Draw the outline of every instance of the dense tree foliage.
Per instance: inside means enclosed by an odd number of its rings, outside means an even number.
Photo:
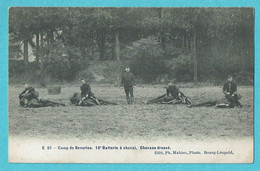
[[[160,45],[158,38],[153,36],[150,36],[146,38],[143,38],[135,42],[130,46],[126,48],[126,52],[125,54],[128,58],[132,59],[130,66],[135,75],[137,75],[141,78],[142,78],[144,82],[148,83],[154,80],[159,76],[165,73],[166,69],[166,65],[164,64],[163,57],[163,51],[161,46]]]
[[[176,79],[179,81],[204,81],[223,80],[227,74],[237,75],[241,82],[252,82],[254,69],[254,12],[252,8],[10,8],[9,13],[9,34],[15,35],[17,41],[22,41],[24,44],[24,60],[25,70],[32,70],[28,64],[28,43],[35,43],[36,67],[33,68],[39,73],[39,78],[43,79],[46,77],[63,80],[72,80],[76,78],[77,73],[88,65],[90,61],[95,61],[116,60],[120,66],[123,61],[129,61],[137,77],[145,82],[151,82],[159,78],[165,76]],[[9,51],[15,48],[9,47]],[[19,67],[19,74],[22,67]],[[119,66],[118,70],[123,70]]]

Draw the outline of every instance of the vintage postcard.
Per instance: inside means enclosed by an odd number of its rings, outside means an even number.
[[[254,8],[246,7],[234,8],[163,8],[103,7],[9,7],[9,41],[8,66],[9,72],[8,101],[9,105],[8,112],[9,136],[8,142],[9,162],[14,163],[252,163],[254,159],[254,43],[255,22]]]

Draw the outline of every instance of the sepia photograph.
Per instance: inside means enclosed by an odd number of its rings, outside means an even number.
[[[255,23],[254,8],[239,7],[225,8],[186,8],[96,7],[10,7],[8,23],[8,124],[9,162],[16,163],[253,163],[254,157],[254,42]]]

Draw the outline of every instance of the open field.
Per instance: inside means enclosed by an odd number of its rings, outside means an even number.
[[[68,104],[66,107],[24,108],[19,107],[18,94],[24,89],[21,87],[9,86],[9,135],[13,136],[39,138],[53,138],[64,139],[71,138],[86,139],[93,138],[97,139],[102,138],[116,138],[158,139],[159,137],[170,138],[178,140],[193,139],[199,140],[220,138],[225,139],[253,136],[253,87],[238,87],[239,93],[242,97],[241,101],[243,108],[220,109],[212,107],[206,107],[188,108],[184,105],[165,105],[157,104],[145,105],[142,102],[156,97],[165,93],[163,86],[153,86],[137,87],[134,91],[136,99],[136,104],[127,106],[123,89],[116,87],[104,85],[96,86],[92,85],[92,90],[97,97],[118,103],[120,105],[85,107],[79,107],[69,104],[69,101],[70,96],[75,92],[79,91],[79,87],[62,87],[62,93],[58,95],[48,95],[46,89],[40,88],[36,88],[39,92],[41,98],[51,100]],[[194,102],[208,100],[214,100],[223,98],[221,87],[203,87],[199,88],[182,88],[181,90]]]

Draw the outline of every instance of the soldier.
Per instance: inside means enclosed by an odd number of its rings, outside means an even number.
[[[95,96],[92,92],[90,87],[89,84],[86,83],[86,80],[83,79],[82,81],[82,85],[80,87],[81,93],[74,93],[72,97],[70,98],[70,102],[78,106],[86,106],[103,105],[117,105],[117,103],[111,102],[106,101],[95,97]]]
[[[230,75],[229,75],[227,80],[229,80],[224,84],[223,88],[223,92],[226,98],[229,103],[230,107],[232,107],[237,106],[242,107],[241,103],[239,101],[239,97],[237,93],[237,86],[233,81],[233,77]]]
[[[126,67],[125,72],[122,77],[121,84],[121,86],[123,86],[125,91],[126,97],[126,101],[127,99],[128,104],[133,104],[134,102],[133,87],[135,87],[135,80],[134,75],[130,72],[130,68],[128,67]],[[130,95],[132,97],[129,97],[129,93]]]
[[[168,98],[170,95],[174,98],[175,99],[176,99],[180,96],[180,92],[178,88],[170,81],[169,80],[168,86],[166,90]]]
[[[237,90],[237,86],[233,81],[233,79],[231,75],[228,76],[228,81],[224,84],[223,88],[223,92],[227,101],[228,102],[221,102],[218,100],[212,101],[208,101],[201,103],[197,104],[193,104],[188,107],[197,107],[204,106],[208,107],[213,106],[220,108],[234,108],[232,107],[237,106],[242,107],[241,103],[239,101],[239,97],[236,92]]]
[[[91,89],[89,85],[89,84],[86,83],[86,80],[82,79],[82,85],[80,86],[81,94],[81,99],[78,103],[78,105],[82,105],[80,104],[85,101],[87,98],[90,99],[94,100],[94,102],[98,105],[100,105],[100,102],[99,101],[94,95],[91,91]]]
[[[89,84],[86,83],[86,80],[82,79],[81,83],[82,81],[82,85],[80,87],[82,99],[83,97],[94,96],[94,95],[91,91],[91,89],[89,85]]]
[[[39,98],[39,94],[33,87],[29,87],[26,83],[24,85],[25,89],[19,96],[20,105],[26,107],[34,107],[32,108],[39,107],[56,106],[61,106],[59,105],[65,106],[65,104],[54,102],[48,100],[44,100]]]
[[[20,105],[23,106],[28,107],[31,102],[32,100],[33,102],[33,100],[37,102],[39,101],[38,96],[39,98],[39,93],[36,91],[35,90],[33,87],[28,86],[28,84],[24,83],[23,85],[25,89],[20,93],[19,97]]]
[[[178,104],[182,103],[187,104],[191,104],[190,100],[174,85],[175,84],[170,81],[168,82],[168,86],[166,90],[166,94],[163,95],[156,98],[157,99],[150,100],[147,102],[145,103],[148,104],[161,102],[160,103],[174,104]]]

